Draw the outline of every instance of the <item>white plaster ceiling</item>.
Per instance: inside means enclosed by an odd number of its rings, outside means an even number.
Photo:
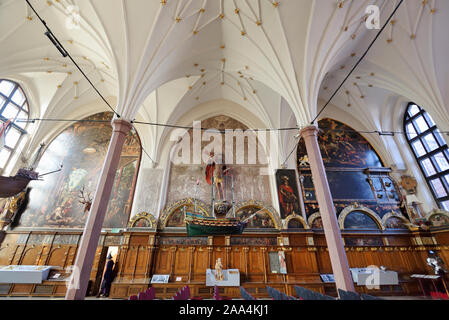
[[[30,0],[51,29],[105,97],[115,102],[114,107],[124,119],[174,124],[196,106],[219,99],[229,100],[252,114],[267,127],[304,126],[314,119],[323,101],[327,99],[364,51],[378,31],[365,28],[365,8],[372,3],[380,6],[382,24],[393,10],[399,0],[129,0]],[[447,29],[449,22],[449,2],[444,0],[406,0],[399,11],[366,58],[330,106],[350,113],[369,129],[383,130],[383,119],[393,96],[405,97],[423,105],[437,118],[449,120],[446,103],[448,99]],[[30,103],[36,116],[51,118],[76,117],[95,110],[107,110],[91,87],[67,58],[63,58],[44,35],[44,28],[23,0],[0,0],[0,29],[5,31],[0,36],[0,77],[19,80],[32,97]],[[154,157],[158,158],[159,145],[167,134],[167,129],[140,125],[139,133],[146,136],[144,144]],[[79,29],[68,29],[65,24],[72,16],[68,8],[76,5],[80,14]],[[290,135],[282,133],[281,144],[286,148],[293,143]],[[29,148],[34,149],[46,134],[37,134]],[[52,124],[40,123],[38,129],[44,132],[54,129]],[[353,101],[348,108],[348,94]]]

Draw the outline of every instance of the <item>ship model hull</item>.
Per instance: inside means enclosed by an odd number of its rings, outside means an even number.
[[[232,218],[227,218],[219,219],[201,216],[201,215],[189,213],[186,213],[186,228],[188,236],[199,236],[218,235],[241,234],[246,226],[246,223],[242,222],[238,219]]]

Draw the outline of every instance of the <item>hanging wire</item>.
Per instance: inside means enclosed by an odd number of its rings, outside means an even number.
[[[413,133],[400,131],[382,131],[376,130],[368,131],[364,130],[342,129],[331,129],[325,128],[325,131],[332,132],[345,132],[349,133],[370,134],[376,134],[380,136],[389,136],[393,137],[396,135],[413,135]],[[46,118],[41,118],[25,119],[17,118],[14,122],[21,122],[34,123],[37,121],[62,122],[87,122],[110,123],[110,120],[81,119],[68,119]],[[221,130],[204,128],[196,128],[192,126],[185,126],[166,124],[135,121],[131,121],[132,124],[138,124],[156,126],[172,128],[177,128],[189,130],[193,130],[200,129],[203,131],[215,132],[220,133],[225,133],[225,130]],[[308,126],[299,126],[297,127],[278,128],[246,129],[248,130],[257,132],[258,131],[262,132],[283,131],[298,131]],[[449,135],[449,131],[442,131],[436,130],[437,133]]]
[[[340,90],[344,84],[363,60],[370,50],[371,48],[382,33],[400,7],[404,0],[400,0],[400,1],[392,13],[389,17],[386,22],[377,34],[373,41],[370,44],[367,49],[354,66],[348,74],[335,91],[313,120],[311,122],[312,126],[314,123],[322,113],[327,107]]]
[[[68,57],[77,68],[92,87],[106,104],[113,112],[119,119],[120,116],[104,97],[77,63],[70,54],[64,47],[53,33],[44,20],[40,16],[33,7],[28,0],[26,0],[28,5],[36,15],[41,22],[47,30],[45,34],[53,44],[58,50],[64,58]]]

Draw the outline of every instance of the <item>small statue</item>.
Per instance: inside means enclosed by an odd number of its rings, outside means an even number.
[[[218,281],[223,281],[224,279],[223,271],[222,267],[223,267],[221,262],[221,258],[218,258],[215,265],[215,280]]]
[[[427,264],[433,268],[436,275],[444,276],[445,273],[448,271],[443,268],[444,263],[440,257],[433,251],[429,251],[427,260]]]

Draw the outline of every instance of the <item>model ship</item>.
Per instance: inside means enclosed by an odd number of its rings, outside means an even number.
[[[241,234],[247,225],[249,220],[260,212],[257,212],[244,220],[235,217],[234,194],[234,181],[230,169],[223,165],[217,165],[214,159],[213,153],[211,153],[211,157],[206,168],[206,181],[211,187],[211,200],[212,198],[211,208],[212,216],[210,217],[199,214],[196,209],[196,202],[194,205],[194,212],[185,212],[185,216],[186,228],[188,236],[224,235],[235,234]],[[225,198],[225,177],[230,177],[231,181],[231,204]],[[216,193],[218,196],[218,201],[216,201]],[[197,180],[197,186],[200,183]]]
[[[188,236],[220,235],[235,234],[241,234],[246,226],[248,222],[243,222],[236,218],[220,218],[208,217],[198,214],[186,212],[186,227]]]

